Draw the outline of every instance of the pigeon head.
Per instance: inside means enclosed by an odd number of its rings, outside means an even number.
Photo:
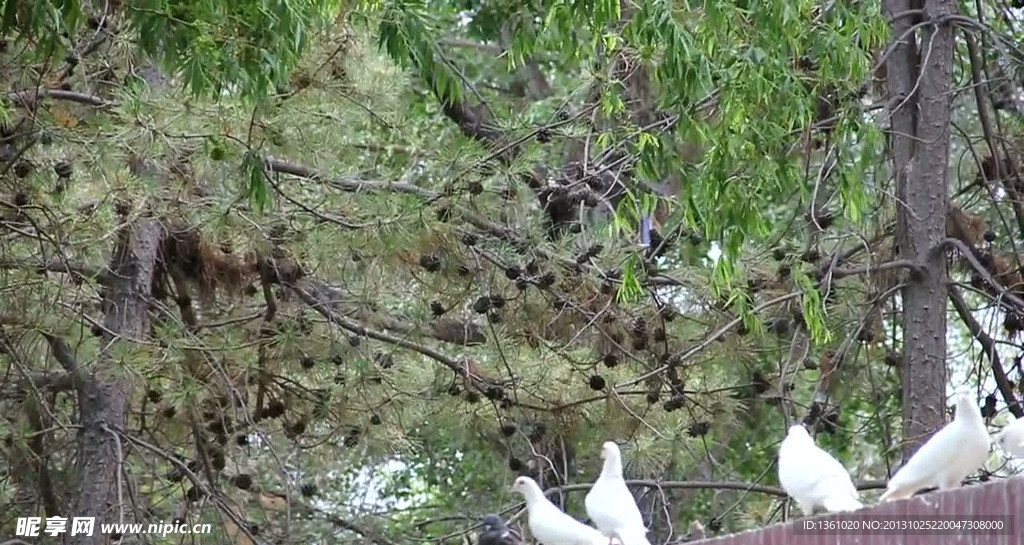
[[[969,387],[962,385],[957,387],[954,394],[957,401],[964,397],[970,398],[972,393]]]
[[[1012,424],[1016,421],[1016,417],[1012,413],[1007,415],[1007,424],[1001,429],[993,434],[992,437],[997,445],[1003,450],[1006,451],[1007,432],[1009,432]]]
[[[615,442],[609,441],[603,444],[600,455],[602,460],[615,459],[620,459],[620,451],[618,446]]]
[[[524,476],[520,476],[513,482],[512,490],[518,492],[524,496],[528,503],[543,496],[543,492],[541,491],[539,486],[533,479]]]
[[[963,417],[976,416],[980,421],[981,417],[980,410],[974,400],[974,396],[969,388],[965,386],[961,386],[957,388],[955,395],[956,410],[954,418],[959,419]]]
[[[602,468],[601,475],[606,478],[616,478],[621,477],[623,473],[620,450],[616,443],[609,441],[602,444],[601,457],[604,461]]]
[[[505,524],[499,516],[495,514],[487,514],[482,520],[482,525],[485,531],[499,531],[504,529]]]
[[[810,440],[810,436],[808,430],[801,424],[796,424],[789,427],[787,436],[792,438],[799,439],[805,439]]]

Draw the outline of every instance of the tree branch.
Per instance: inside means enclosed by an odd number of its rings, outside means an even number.
[[[998,388],[1011,413],[1018,418],[1024,417],[1024,412],[1014,393],[1014,386],[1009,379],[1001,364],[994,340],[983,328],[974,316],[964,300],[961,293],[951,284],[948,288],[949,298],[961,319],[968,328],[972,335],[982,346],[985,353],[989,358],[991,363],[994,377]]]
[[[356,523],[312,506],[306,506],[310,511],[321,514],[332,523],[339,527],[357,534],[378,545],[396,545],[394,542],[384,537],[380,533]]]
[[[987,284],[993,288],[999,295],[1001,300],[1013,303],[1018,311],[1024,310],[1024,300],[1009,291],[999,283],[979,261],[968,245],[957,239],[951,238],[947,238],[945,242],[947,246],[951,245],[957,248],[964,257]]]
[[[346,330],[356,334],[391,344],[417,352],[440,363],[462,377],[466,377],[467,373],[464,366],[457,360],[424,345],[368,328],[359,323],[338,314],[327,304],[314,296],[301,286],[294,284],[285,284],[307,304],[325,318]]]
[[[472,346],[486,343],[486,336],[480,326],[473,322],[464,322],[452,319],[434,320],[426,325],[416,324],[394,317],[357,309],[348,309],[355,310],[361,321],[373,323],[382,328],[405,335],[426,335],[442,341],[462,346]],[[338,289],[318,280],[306,277],[295,282],[320,303],[347,314],[340,304],[344,299]]]
[[[72,375],[65,373],[30,372],[27,379],[24,379],[10,386],[10,389],[3,392],[4,397],[17,396],[25,391],[33,388],[41,392],[46,391],[57,392],[70,390],[74,387]]]
[[[118,102],[107,100],[97,96],[73,91],[68,91],[56,89],[49,89],[40,87],[33,90],[25,90],[9,92],[6,97],[13,101],[24,105],[29,108],[34,107],[39,98],[49,98],[83,104],[100,108],[106,108],[116,106]]]
[[[412,195],[421,198],[429,203],[441,198],[442,194],[425,188],[402,182],[386,182],[331,178],[327,177],[311,168],[264,156],[264,163],[269,173],[277,173],[286,174],[321,182],[346,192],[357,193],[396,193]],[[522,244],[525,238],[513,230],[499,224],[490,221],[474,213],[465,207],[459,207],[459,212],[470,224],[491,235],[507,241],[513,244]]]
[[[76,280],[93,279],[100,284],[109,283],[109,276],[107,272],[83,263],[54,258],[45,263],[41,263],[37,261],[24,259],[0,259],[0,269],[42,271],[70,274]]]
[[[918,266],[908,260],[900,259],[874,265],[869,265],[862,267],[838,268],[831,270],[831,275],[833,279],[838,279],[850,276],[869,274],[880,271],[892,269],[899,269],[903,268],[913,270],[919,270]]]
[[[439,198],[441,194],[425,188],[402,182],[386,182],[333,178],[329,178],[308,167],[287,162],[269,157],[264,157],[264,164],[269,173],[282,173],[323,182],[342,191],[357,193],[367,193],[390,192],[414,195],[429,201]]]
[[[42,334],[50,346],[54,356],[57,361],[70,375],[74,375],[77,371],[78,367],[77,361],[72,353],[70,348],[64,339],[47,333]]]

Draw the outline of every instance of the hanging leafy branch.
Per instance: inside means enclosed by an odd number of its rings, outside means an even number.
[[[424,0],[394,0],[381,9],[379,29],[379,46],[399,65],[414,68],[442,103],[453,104],[461,100],[461,88],[458,77],[446,63],[438,61],[438,56],[434,49],[437,37],[431,30],[429,7]]]

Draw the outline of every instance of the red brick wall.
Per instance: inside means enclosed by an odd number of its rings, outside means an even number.
[[[944,492],[933,492],[906,500],[868,506],[854,513],[833,514],[814,517],[814,521],[847,521],[862,516],[879,517],[883,520],[905,520],[924,521],[934,517],[958,515],[975,517],[990,516],[1000,518],[1009,529],[998,532],[966,531],[930,535],[915,531],[890,533],[845,531],[813,534],[794,531],[800,520],[784,524],[779,524],[748,532],[694,542],[691,545],[968,545],[1024,545],[1024,475],[983,484],[967,486]]]

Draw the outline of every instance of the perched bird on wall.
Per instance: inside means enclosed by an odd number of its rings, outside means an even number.
[[[780,483],[789,496],[793,498],[805,516],[812,515],[816,507],[821,507],[830,512],[859,510],[863,505],[859,500],[859,494],[849,474],[842,464],[827,452],[817,446],[803,425],[798,424],[790,427],[787,436],[779,446],[778,473]]]
[[[548,500],[539,486],[532,478],[520,476],[516,479],[513,486],[513,490],[521,493],[524,497],[528,514],[528,526],[534,538],[544,545],[608,545],[608,540],[601,532],[580,522],[563,512]]]
[[[997,435],[997,443],[1004,452],[1011,456],[1019,458],[1024,458],[1024,418],[1018,419],[1011,415],[1009,415],[1010,421]]]
[[[624,480],[620,449],[613,441],[603,443],[601,456],[604,460],[602,472],[585,498],[585,505],[588,516],[602,533],[609,538],[617,537],[625,545],[650,545],[646,537],[647,531],[638,507]]]
[[[880,501],[890,501],[908,498],[918,491],[926,488],[937,487],[942,490],[958,487],[963,479],[984,465],[989,453],[990,441],[980,410],[968,388],[959,388],[956,395],[956,411],[954,419],[929,439],[891,479]]]

